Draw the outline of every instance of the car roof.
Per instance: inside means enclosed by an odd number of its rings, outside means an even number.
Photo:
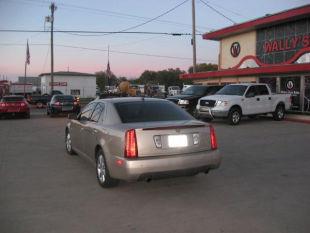
[[[159,101],[166,102],[170,102],[164,99],[152,98],[136,97],[120,97],[118,98],[113,98],[99,99],[96,101],[101,102],[117,103],[128,102],[138,102],[143,101],[152,102],[156,101],[161,102]]]
[[[23,95],[6,95],[2,97],[4,98],[17,97],[25,98],[24,97]]]

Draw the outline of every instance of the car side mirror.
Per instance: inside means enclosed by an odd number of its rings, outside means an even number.
[[[249,98],[255,97],[255,93],[253,92],[251,92],[247,94],[246,97]]]
[[[68,114],[68,119],[75,120],[77,120],[78,119],[76,114],[75,113],[72,113]]]

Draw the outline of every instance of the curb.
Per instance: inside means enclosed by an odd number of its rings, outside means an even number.
[[[286,118],[285,121],[295,122],[307,124],[310,124],[310,118],[309,120],[307,119],[302,119],[290,118]]]

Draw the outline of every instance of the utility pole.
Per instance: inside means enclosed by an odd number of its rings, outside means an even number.
[[[48,19],[48,20],[51,24],[51,94],[53,93],[54,85],[53,86],[54,82],[54,53],[53,36],[53,32],[54,16],[54,12],[57,8],[55,4],[55,3],[52,2],[49,8],[50,8],[51,12],[51,16]]]
[[[195,0],[192,0],[192,38],[191,42],[193,47],[193,73],[196,73],[196,32],[195,15]]]

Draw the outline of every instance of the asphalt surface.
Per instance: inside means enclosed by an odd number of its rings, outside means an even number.
[[[30,120],[22,119],[12,119],[0,120],[0,233],[21,232],[25,233],[60,232],[109,232],[155,232],[169,232],[251,233],[255,232],[302,233],[310,233],[310,125],[290,122],[276,122],[270,119],[246,120],[236,127],[230,126],[221,121],[214,122],[223,159],[220,169],[193,177],[185,177],[147,182],[130,183],[122,182],[118,187],[111,189],[103,189],[97,184],[94,167],[86,160],[78,156],[67,156],[64,147],[64,128],[67,120],[63,118],[47,118],[42,111],[34,110]]]

